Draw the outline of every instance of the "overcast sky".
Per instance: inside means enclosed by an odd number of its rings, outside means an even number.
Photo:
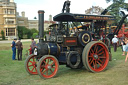
[[[45,12],[45,17],[44,15],[45,20],[48,20],[49,19],[49,15],[52,15],[52,17],[56,15],[57,14],[61,13],[61,12],[63,5],[64,1],[67,1],[65,0],[14,0],[14,1],[17,5],[17,13],[18,11],[21,16],[21,12],[24,11],[25,11],[25,16],[29,18],[27,19],[34,19],[34,17],[37,17],[38,19],[38,10],[44,10]],[[69,0],[71,1],[70,10],[71,13],[77,13],[84,14],[86,9],[88,9],[93,6],[98,6],[104,8],[104,9],[108,7],[111,3],[110,1],[110,3],[106,3],[106,1],[104,0]],[[128,0],[126,0],[127,1],[128,3]]]

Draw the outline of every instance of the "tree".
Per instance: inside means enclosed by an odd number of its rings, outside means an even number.
[[[23,39],[23,33],[24,27],[23,26],[19,26],[17,27],[18,33],[18,37],[21,39]]]
[[[19,26],[17,27],[18,33],[18,37],[22,39],[25,38],[31,38],[32,35],[31,30],[23,26]]]
[[[27,39],[32,38],[33,34],[33,33],[37,33],[38,35],[38,31],[35,29],[29,29],[23,26],[19,26],[17,27],[18,31],[18,37],[22,39],[25,38],[29,38]]]
[[[120,1],[120,0],[106,0],[107,4],[108,3],[112,1],[114,3],[118,1]],[[126,0],[122,0],[121,1],[125,1]]]
[[[123,2],[126,0],[106,0],[106,2],[108,2],[112,1],[113,2],[109,7],[108,5],[107,9],[109,12],[109,14],[114,16],[116,20],[115,19],[115,24],[118,24],[121,19],[120,13],[118,13],[122,10],[127,10],[128,6],[127,3]],[[126,21],[125,20],[125,22],[126,22]]]
[[[3,40],[5,40],[5,34],[3,30],[1,31],[2,39]]]
[[[33,33],[33,37],[32,35],[33,38],[37,38],[38,34],[39,33]]]
[[[32,30],[31,28],[31,32],[34,33],[38,33],[38,29],[37,31],[34,27]]]
[[[85,14],[99,14],[100,15],[103,10],[103,8],[98,6],[92,6],[92,8],[90,8],[86,10],[85,9]]]

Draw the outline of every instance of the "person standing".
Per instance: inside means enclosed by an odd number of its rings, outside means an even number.
[[[120,39],[119,39],[121,42],[122,47],[121,45],[122,52],[124,52],[123,48],[124,46],[123,45],[125,40],[125,36],[124,33]],[[123,54],[122,53],[122,55],[123,55]]]
[[[36,46],[36,41],[35,43],[34,38],[32,38],[31,41],[32,41],[31,46],[32,52],[33,54],[34,49]]]
[[[17,52],[17,54],[18,60],[22,60],[22,54],[23,46],[20,38],[16,44]],[[19,56],[20,56],[20,57],[19,58]]]
[[[121,44],[122,46],[123,54],[121,55],[125,55],[125,49],[126,43],[125,45],[125,40],[126,39],[122,40]]]
[[[12,60],[16,60],[16,49],[15,44],[17,43],[15,43],[17,39],[15,37],[11,45],[13,53],[12,56]]]
[[[125,60],[125,62],[127,62],[128,54],[128,38],[126,41],[125,52],[127,52]]]
[[[118,41],[117,35],[114,35],[114,39],[113,37],[112,42],[114,49],[114,51],[115,53],[117,49],[117,45]]]

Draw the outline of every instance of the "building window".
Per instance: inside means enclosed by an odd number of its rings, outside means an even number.
[[[4,14],[7,14],[7,10],[5,8],[4,10]]]
[[[15,24],[15,19],[13,18],[5,18],[5,24]]]
[[[14,11],[15,10],[10,10],[10,14],[15,14]]]
[[[13,9],[4,9],[4,14],[15,14],[15,10]]]
[[[6,35],[11,36],[15,36],[15,28],[8,28],[8,30],[6,30],[7,35],[6,33]]]
[[[6,36],[8,36],[8,29],[6,27]]]

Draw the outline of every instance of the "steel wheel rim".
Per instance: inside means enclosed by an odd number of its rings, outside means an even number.
[[[58,70],[58,63],[55,58],[51,57],[47,57],[41,62],[40,67],[40,71],[41,75],[45,78],[51,78],[55,76]]]
[[[37,65],[35,57],[37,56],[32,55],[34,56],[30,57],[27,63],[27,67],[28,71],[32,74],[37,74],[37,68],[36,70]]]
[[[90,69],[95,72],[99,72],[104,70],[105,69],[107,65],[109,60],[109,56],[108,51],[106,47],[106,46],[101,43],[95,43],[95,44],[91,46],[89,52],[88,50],[87,64]]]

